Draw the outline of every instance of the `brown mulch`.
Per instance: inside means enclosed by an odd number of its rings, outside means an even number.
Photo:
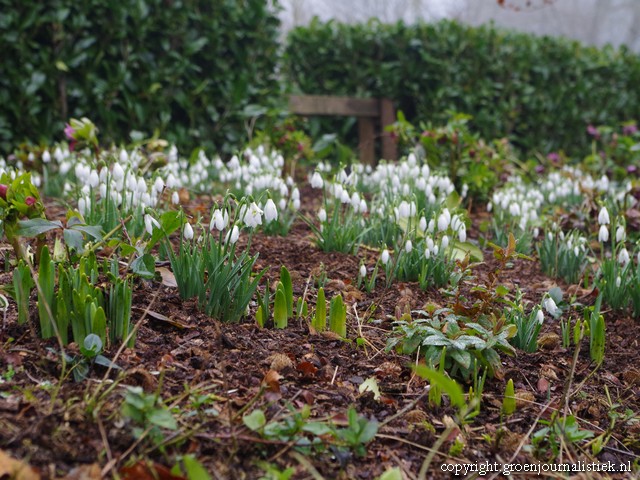
[[[253,479],[262,476],[261,461],[297,470],[294,478],[312,478],[289,442],[264,439],[243,425],[242,414],[261,407],[269,419],[282,419],[289,409],[311,406],[311,418],[344,424],[347,408],[354,405],[359,414],[382,422],[377,438],[367,445],[364,457],[330,447],[317,449],[305,459],[323,478],[375,478],[391,467],[397,466],[413,479],[454,410],[445,401],[441,407],[430,406],[424,394],[427,383],[411,372],[415,358],[385,350],[394,315],[432,302],[443,306],[447,298],[437,289],[420,290],[416,283],[398,283],[386,290],[382,280],[370,295],[354,286],[361,258],[372,266],[379,253],[362,247],[356,255],[321,252],[314,246],[309,228],[298,221],[287,238],[253,235],[250,251],[260,253],[256,268],[268,268],[267,277],[274,286],[282,264],[291,271],[296,299],[305,294],[312,308],[317,290],[316,280],[324,271],[328,298],[340,291],[349,306],[348,340],[312,331],[307,320],[291,320],[287,329],[259,328],[251,321],[256,305],[244,324],[223,324],[200,313],[194,301],[181,301],[176,289],[154,281],[140,281],[135,284],[133,318],[136,323],[147,310],[161,315],[146,314],[141,324],[135,349],[126,349],[115,360],[125,373],[112,372],[104,383],[106,368],[95,365],[83,383],[67,377],[57,392],[61,366],[56,342],[37,339],[32,327],[17,325],[15,304],[9,305],[0,348],[0,449],[36,468],[46,478],[62,477],[78,465],[97,463],[108,470],[145,458],[172,467],[176,454],[193,453],[216,478]],[[568,405],[561,402],[571,376],[575,348],[562,348],[558,321],[547,319],[543,328],[544,345],[535,353],[503,357],[503,371],[499,378],[487,379],[480,414],[449,437],[439,452],[454,454],[456,438],[465,443],[449,462],[534,462],[534,456],[524,448],[539,419],[548,419],[555,409],[578,416],[582,427],[612,435],[597,461],[633,462],[640,453],[640,423],[623,418],[627,409],[637,415],[640,410],[639,324],[627,315],[607,312],[606,362],[594,372],[585,339],[578,355]],[[173,438],[160,450],[147,440],[137,444],[130,424],[120,419],[120,405],[125,385],[138,385],[148,392],[157,392],[179,413],[192,412],[180,419],[182,432],[191,431],[185,438]],[[529,301],[536,302],[557,282],[544,277],[534,261],[518,260],[502,274],[501,283],[511,288],[518,285]],[[500,413],[506,380],[513,379],[518,399],[517,412],[506,420]],[[498,264],[487,250],[484,263],[474,267],[475,283],[483,283]],[[383,400],[375,401],[371,393],[359,394],[359,385],[371,376],[377,379]],[[435,456],[427,478],[451,478],[439,468],[447,456]],[[590,304],[594,297],[587,291],[561,284],[561,288],[575,292],[578,302]],[[210,404],[194,407],[195,395],[212,394]],[[119,347],[110,345],[104,355],[113,359]],[[570,454],[574,460],[586,458],[573,446]],[[10,272],[0,275],[1,283],[10,283]],[[612,414],[619,415],[611,432]],[[89,401],[100,386],[102,394]],[[272,371],[279,372],[275,382]]]

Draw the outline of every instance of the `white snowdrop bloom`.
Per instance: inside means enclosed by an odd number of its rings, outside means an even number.
[[[441,213],[438,218],[438,231],[443,231],[447,229],[449,225],[449,218],[443,213]]]
[[[278,206],[281,211],[284,211],[286,208],[287,202],[285,198],[281,198],[278,203]]]
[[[630,262],[630,256],[626,248],[622,248],[619,253],[618,256],[618,261],[621,265],[625,266],[626,264]]]
[[[367,269],[365,265],[364,264],[360,266],[359,274],[361,278],[365,278],[367,273]]]
[[[285,183],[281,184],[279,194],[280,192],[281,197],[287,197],[289,194],[289,190]]]
[[[190,240],[194,237],[194,232],[193,228],[189,222],[186,222],[184,226],[183,231],[183,235],[185,239]]]
[[[127,189],[131,192],[135,192],[137,189],[137,181],[136,177],[132,174],[129,174],[126,179],[126,185]]]
[[[427,227],[427,222],[425,217],[423,216],[422,216],[419,221],[418,227],[420,231],[424,233],[426,231]]]
[[[129,156],[126,150],[125,149],[121,149],[119,155],[119,159],[120,163],[125,164],[129,163]]]
[[[115,163],[113,166],[112,171],[112,176],[115,181],[121,181],[124,179],[125,173],[122,167],[119,163]]]
[[[42,179],[41,179],[40,175],[38,175],[34,173],[32,173],[32,176],[31,181],[34,186],[38,188],[41,186]]]
[[[139,177],[137,181],[136,190],[137,192],[141,194],[146,192],[147,190],[147,186],[145,181],[143,177]]]
[[[64,160],[64,156],[59,146],[57,146],[54,151],[54,153],[53,155],[55,159],[59,164]]]
[[[411,252],[413,248],[412,242],[410,239],[406,241],[405,245],[405,249],[406,253],[410,253]]]
[[[430,248],[425,248],[424,255],[427,260],[430,258],[431,252],[429,249]]]
[[[316,171],[312,176],[310,181],[312,188],[318,189],[323,187],[324,186],[324,182],[319,172]]]
[[[157,228],[161,228],[159,222],[149,214],[145,214],[144,219],[145,227],[147,232],[151,235],[153,234],[153,230],[154,224]]]
[[[458,215],[456,215],[452,217],[451,223],[451,227],[454,232],[457,232],[460,227],[461,222]]]
[[[357,210],[359,209],[360,201],[360,197],[358,193],[359,192],[354,192],[351,197],[350,204]]]
[[[209,228],[211,232],[215,229],[220,230],[220,231],[224,229],[224,219],[223,221],[222,211],[219,209],[215,209],[212,213]]]
[[[366,202],[364,198],[362,199],[361,199],[359,208],[360,212],[364,213],[368,211],[368,207]]]
[[[71,163],[66,161],[62,161],[59,165],[59,173],[62,175],[66,175],[69,171],[71,168]]]
[[[384,249],[381,254],[381,262],[386,266],[389,261],[390,255],[388,250],[386,249]]]
[[[533,230],[533,238],[536,239],[538,238],[539,234],[539,228],[537,227],[536,226]]]
[[[78,200],[78,210],[80,213],[80,215],[84,215],[87,210],[87,202],[85,198],[84,197],[80,197]]]
[[[107,193],[107,187],[106,183],[102,183],[99,185],[99,189],[100,195],[102,198],[106,197]]]
[[[239,233],[240,235],[239,229],[237,225],[234,225],[232,229],[228,232],[227,233],[225,240],[225,242],[231,244],[235,244],[239,238]]]
[[[81,191],[84,194],[88,196],[91,192],[91,189],[89,185],[87,184],[86,184],[82,186]]]
[[[155,181],[153,185],[153,189],[154,189],[156,193],[161,193],[164,187],[164,182],[161,177],[156,177]]]
[[[441,243],[441,247],[442,249],[446,249],[448,247],[449,243],[449,237],[446,235],[445,234],[442,238]]]
[[[486,209],[487,209],[487,212],[491,212],[492,210],[493,205],[492,202],[488,202]]]
[[[426,241],[427,248],[431,251],[433,251],[435,244],[432,238],[433,237],[428,236],[425,241]]]
[[[144,207],[150,206],[152,202],[151,197],[151,195],[147,192],[145,192],[141,194],[140,199],[140,205]]]
[[[345,204],[349,204],[350,202],[350,197],[348,191],[343,189],[341,193],[340,199],[341,203]]]
[[[407,164],[411,166],[412,166],[416,164],[416,157],[414,153],[412,152],[408,155],[407,160]]]
[[[45,149],[42,155],[42,162],[45,163],[50,163],[51,159],[51,155],[48,149]]]
[[[321,222],[325,222],[327,219],[327,214],[325,209],[323,208],[319,210],[318,214],[318,218]]]
[[[547,311],[547,312],[553,316],[555,316],[559,311],[559,310],[554,300],[550,296],[546,296],[542,303],[544,307]]]
[[[610,219],[607,208],[603,206],[599,213],[598,218],[598,223],[601,225],[606,225],[610,223]]]
[[[439,251],[439,247],[436,245],[435,244],[432,250],[433,255],[436,256],[438,255]]]
[[[291,203],[291,207],[294,211],[298,212],[296,211],[300,210],[300,200],[301,199],[297,198],[292,202]]]
[[[434,220],[433,218],[429,220],[427,230],[428,233],[434,233],[435,227],[435,218]]]
[[[179,202],[180,201],[178,192],[176,191],[175,190],[172,194],[171,200],[172,204],[177,205]]]
[[[298,187],[294,188],[292,192],[291,197],[293,200],[300,199],[300,193]]]
[[[254,201],[245,209],[244,208],[244,213],[241,217],[246,225],[251,228],[254,228],[262,224],[262,216],[263,212]]]
[[[617,227],[616,232],[616,241],[617,243],[624,242],[626,238],[626,235],[625,228],[621,225]]]
[[[573,250],[574,250],[574,254],[577,258],[580,254],[580,250],[578,246],[575,246]]]
[[[275,204],[271,198],[269,198],[266,203],[264,209],[264,215],[266,223],[269,223],[274,220],[277,220],[278,216],[278,214],[277,209]]]
[[[173,174],[174,173],[169,173],[169,175],[167,177],[166,184],[167,188],[174,188],[179,186],[178,182],[176,178]]]
[[[537,311],[536,318],[539,324],[543,324],[544,320],[544,314],[542,310],[543,309],[540,309]]]
[[[618,289],[621,285],[621,278],[619,275],[616,279],[616,286]]]
[[[603,223],[600,228],[598,237],[599,241],[604,243],[608,241],[609,237],[609,232],[606,226]]]
[[[509,213],[513,216],[520,216],[521,212],[520,207],[518,203],[511,203],[509,207]]]
[[[458,231],[458,237],[460,242],[466,242],[467,236],[466,227],[463,223]]]
[[[403,200],[400,204],[397,210],[398,210],[397,216],[401,219],[404,218],[408,218],[410,215],[410,207],[409,203]]]

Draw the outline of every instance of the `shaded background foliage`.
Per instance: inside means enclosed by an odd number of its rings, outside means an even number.
[[[289,34],[283,60],[284,68],[294,88],[308,94],[339,94],[393,98],[410,121],[431,121],[436,125],[446,123],[452,110],[473,115],[472,128],[488,139],[506,136],[523,151],[539,150],[547,152],[562,148],[573,154],[585,154],[591,145],[586,133],[587,124],[615,124],[639,117],[640,98],[637,86],[640,80],[640,58],[626,49],[584,47],[580,43],[560,38],[539,37],[496,28],[492,26],[470,27],[451,21],[428,24],[382,24],[376,21],[354,25],[314,21],[307,27],[296,27]]]
[[[60,138],[64,123],[70,117],[88,116],[100,127],[102,140],[119,142],[127,140],[131,130],[139,130],[150,135],[157,129],[162,136],[184,148],[192,148],[199,145],[228,152],[236,148],[245,131],[242,113],[247,105],[266,102],[278,89],[275,74],[278,45],[278,20],[269,0],[87,0],[80,2],[61,0],[42,2],[35,0],[0,0],[0,50],[2,58],[2,74],[0,78],[0,151],[8,151],[22,140],[47,141]]]

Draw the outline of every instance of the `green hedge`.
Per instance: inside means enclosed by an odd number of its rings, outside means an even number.
[[[589,124],[617,124],[625,120],[640,119],[640,57],[625,50],[589,48],[562,38],[537,37],[496,28],[492,26],[468,27],[452,21],[407,26],[403,24],[385,25],[372,21],[366,24],[347,25],[314,21],[310,26],[293,29],[288,37],[284,60],[284,69],[294,89],[309,94],[339,94],[357,96],[384,96],[394,100],[410,121],[430,121],[436,124],[445,124],[449,117],[448,111],[466,112],[474,116],[472,127],[487,139],[507,136],[522,150],[547,152],[560,149],[576,154],[584,154],[591,144],[585,128]]]
[[[131,129],[151,134],[155,131],[184,148],[202,145],[228,151],[236,148],[245,131],[241,113],[248,104],[265,102],[278,88],[275,75],[278,47],[278,18],[268,0],[15,0],[0,0],[0,54],[2,69],[0,75],[0,151],[10,151],[20,140],[46,141],[61,139],[64,122],[70,117],[88,116],[99,127],[101,141],[126,141]]]

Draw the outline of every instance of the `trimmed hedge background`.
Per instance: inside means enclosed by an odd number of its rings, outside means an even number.
[[[101,141],[127,142],[131,130],[138,130],[150,135],[157,129],[163,137],[187,149],[202,145],[227,152],[237,149],[246,135],[242,111],[248,104],[265,103],[279,88],[274,74],[278,56],[278,18],[269,0],[50,0],[0,0],[0,51],[2,70],[0,76],[0,151],[8,152],[22,141],[49,141],[62,138],[64,123],[70,117],[90,117],[99,128]]]
[[[623,121],[640,119],[640,57],[624,49],[605,48],[601,50],[561,38],[539,37],[495,28],[491,26],[470,27],[451,21],[428,24],[406,25],[402,24],[384,25],[374,20],[367,24],[351,25],[314,21],[307,27],[299,27],[289,32],[283,66],[294,89],[309,94],[324,94],[387,97],[395,100],[410,122],[429,121],[436,125],[446,124],[450,110],[473,115],[472,128],[488,139],[507,136],[521,150],[547,152],[562,149],[571,154],[586,154],[591,140],[586,133],[586,125],[616,125]]]

